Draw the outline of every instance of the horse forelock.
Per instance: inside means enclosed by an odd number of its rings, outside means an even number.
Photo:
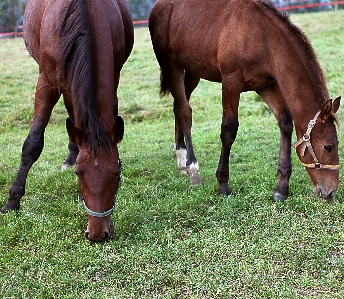
[[[320,105],[322,105],[325,101],[329,99],[329,95],[326,84],[326,78],[324,73],[319,62],[313,47],[312,47],[311,43],[307,37],[304,33],[299,27],[292,23],[288,15],[278,10],[270,0],[256,0],[255,2],[262,5],[272,11],[275,16],[284,24],[286,29],[290,31],[295,38],[300,44],[307,61],[311,65],[314,72],[311,72],[312,77],[315,81],[315,85],[320,88],[319,89],[321,93]]]
[[[60,55],[59,60],[58,80],[66,85],[73,102],[76,126],[84,131],[84,141],[91,152],[95,152],[101,147],[110,148],[110,141],[105,130],[98,117],[95,96],[95,82],[93,61],[92,40],[91,28],[87,0],[72,0],[66,9],[63,18],[58,27],[60,36],[59,47],[59,51]]]

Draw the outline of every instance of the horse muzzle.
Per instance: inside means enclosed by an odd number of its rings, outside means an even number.
[[[337,191],[336,189],[329,189],[318,185],[314,187],[314,193],[318,196],[327,200],[328,201],[334,200],[333,199]]]
[[[92,242],[99,242],[106,241],[112,237],[114,233],[114,225],[111,216],[108,216],[108,219],[102,218],[102,219],[98,218],[97,217],[95,222],[94,220],[96,219],[89,219],[88,225],[84,235],[86,239]]]

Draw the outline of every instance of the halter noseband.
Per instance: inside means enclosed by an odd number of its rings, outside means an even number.
[[[121,171],[125,170],[124,169],[122,165],[122,160],[120,159],[118,160],[119,166],[119,180],[116,193],[115,195],[113,207],[109,210],[104,212],[96,212],[91,210],[87,207],[84,199],[82,195],[81,197],[81,201],[82,199],[85,208],[88,214],[95,217],[102,218],[106,217],[112,214],[115,208],[116,202],[118,195],[119,190],[121,185],[122,179]]]
[[[338,170],[340,166],[338,165],[327,165],[321,164],[317,158],[312,146],[310,139],[312,129],[315,127],[317,119],[321,111],[319,110],[311,120],[309,121],[307,131],[294,145],[295,150],[297,147],[301,145],[301,150],[300,155],[303,157],[305,153],[306,148],[307,148],[313,159],[314,163],[309,163],[311,164],[304,163],[300,160],[301,163],[304,167],[309,168],[315,169],[334,170]]]

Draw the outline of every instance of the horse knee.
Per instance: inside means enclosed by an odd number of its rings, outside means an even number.
[[[26,164],[34,163],[39,157],[43,149],[44,145],[44,131],[45,127],[44,125],[44,121],[42,120],[43,121],[38,121],[34,123],[31,129],[29,134],[24,142],[22,149],[22,162]]]
[[[28,136],[28,137],[25,141],[22,148],[22,154],[23,162],[30,161],[35,162],[39,157],[43,149],[44,145],[43,136],[40,136],[37,140],[36,138],[32,138],[32,136]]]
[[[231,146],[235,140],[237,133],[239,125],[239,123],[237,122],[231,122],[233,123],[222,124],[221,129],[221,139],[222,143],[226,145]]]

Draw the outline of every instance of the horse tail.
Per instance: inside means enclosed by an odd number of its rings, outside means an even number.
[[[94,66],[92,46],[92,41],[91,26],[88,7],[87,0],[71,0],[63,13],[63,17],[58,27],[58,32],[60,36],[58,47],[59,58],[58,63],[59,73],[59,80],[66,88],[67,93],[71,95],[72,104],[74,108],[75,125],[84,131],[84,141],[92,152],[96,152],[101,146],[110,147],[110,141],[98,117],[95,96],[95,87]]]
[[[168,83],[165,76],[164,75],[162,70],[161,68],[160,79],[160,97],[162,97],[169,94],[170,93],[170,89],[169,88]]]

